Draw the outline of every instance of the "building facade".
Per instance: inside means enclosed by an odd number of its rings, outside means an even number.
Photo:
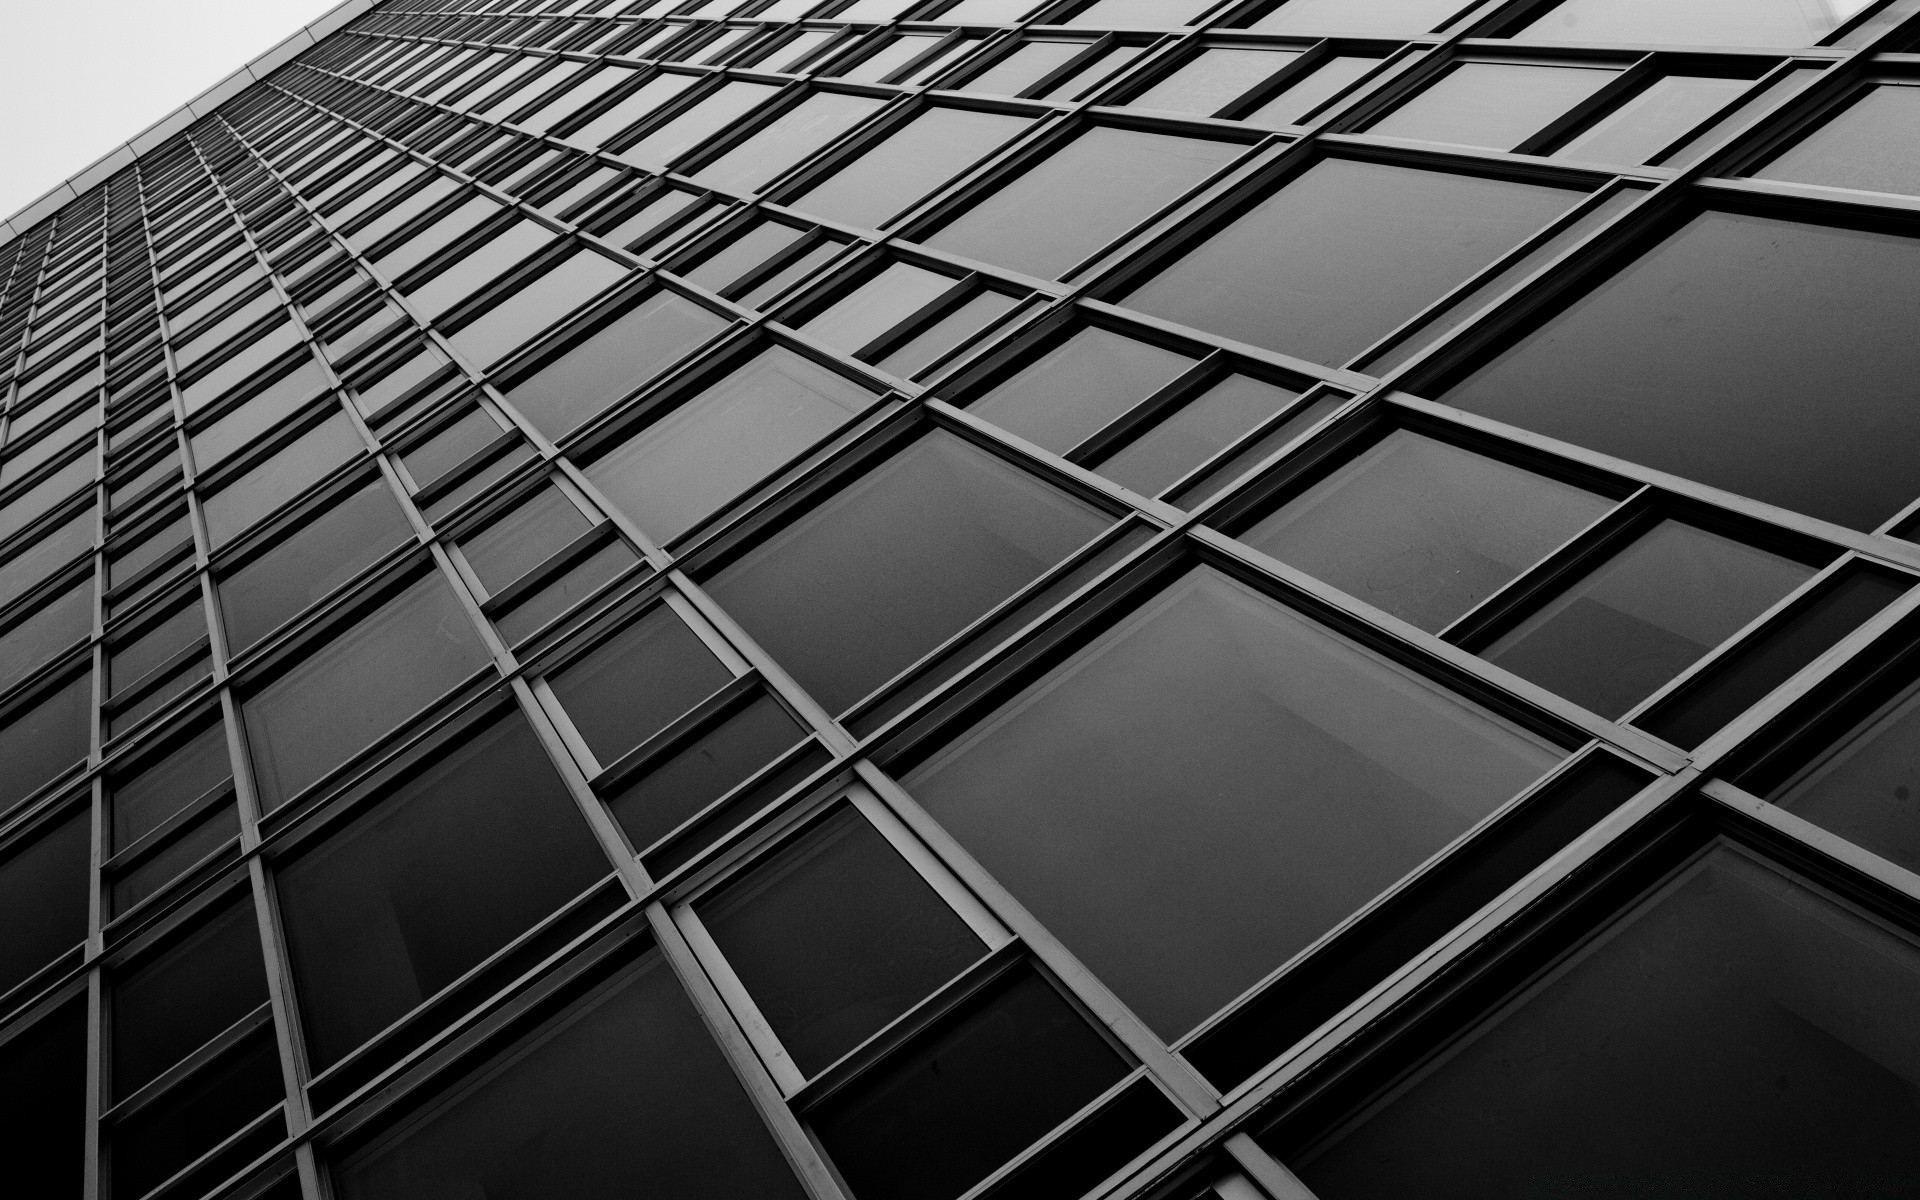
[[[825,1200],[1915,1196],[1920,1179],[1920,259],[1920,0],[397,0],[358,7],[11,225],[0,265],[0,1136],[17,1197],[411,1200],[731,1196]]]

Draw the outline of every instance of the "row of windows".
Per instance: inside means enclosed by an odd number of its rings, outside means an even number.
[[[1762,1152],[1831,1172],[1899,1176],[1899,1091],[1862,1084],[1906,1071],[1906,818],[1913,552],[1897,541],[1917,487],[1894,461],[1903,227],[1868,198],[1720,183],[1658,192],[1566,149],[1613,123],[1666,153],[1695,126],[1823,81],[1714,169],[1861,191],[1906,191],[1898,79],[1782,59],[1517,61],[1467,49],[1371,84],[1314,140],[1169,119],[1166,93],[1128,120],[1014,102],[974,106],[605,66],[459,90],[506,58],[380,76],[352,60],[416,51],[351,32],[287,71],[13,247],[1,316],[30,275],[0,471],[1,908],[19,916],[0,967],[10,1153],[80,1187],[92,1118],[112,1195],[298,1195],[317,1156],[340,1195],[620,1193],[637,1174],[679,1191],[927,1196],[1080,1194],[1157,1146],[1181,1167],[1165,1186],[1243,1200],[1289,1166],[1327,1197],[1403,1191],[1436,1160],[1395,1150],[1444,1142],[1463,1193],[1534,1170],[1434,1121],[1541,1095],[1511,1120],[1612,1131],[1671,1052],[1638,1044],[1571,1089],[1557,1066],[1593,1011],[1633,1029],[1684,1029],[1699,1063],[1636,1160],[1663,1170],[1683,1140],[1706,1172]],[[1501,959],[1478,999],[1341,1054],[1287,1055],[1325,1022]],[[1129,81],[1247,112],[1287,74],[1198,42]],[[1449,933],[1549,865],[1595,895],[1507,945]],[[1202,1122],[1232,1093],[1274,1096],[1232,1158],[1191,1157]],[[101,373],[45,411],[40,372],[71,359]],[[445,82],[478,122],[355,82],[349,73],[425,95]],[[1600,928],[1607,944],[1542,991],[1529,982]],[[1120,43],[1091,42],[1036,79],[1049,92]],[[1668,801],[1690,756],[1723,780]],[[1754,996],[1829,1035],[1817,1045],[1774,1024]],[[1458,956],[1396,971],[1449,936]]]

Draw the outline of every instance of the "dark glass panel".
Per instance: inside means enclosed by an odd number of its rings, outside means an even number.
[[[848,805],[720,892],[696,905],[699,916],[802,1073],[813,1076],[926,997],[985,953],[980,939],[864,818]]]
[[[1097,469],[1102,475],[1145,495],[1155,495],[1297,399],[1297,392],[1242,375],[1231,375],[1190,399],[1101,462]]]
[[[1333,33],[1398,37],[1414,36],[1436,30],[1464,7],[1461,0],[1289,0],[1253,24],[1252,28],[1260,31]]]
[[[1501,256],[1582,198],[1582,194],[1568,189],[1344,159],[1323,159],[1128,295],[1122,303],[1153,315],[1329,365],[1339,365]]]
[[[1240,154],[1243,148],[1233,144],[1107,127],[1092,128],[981,200],[924,241],[939,250],[1004,266],[1042,278],[1056,277],[1189,190]]]
[[[255,912],[252,903],[243,901],[215,917],[155,959],[116,979],[111,989],[113,1098],[124,1099],[268,1001],[268,989]]]
[[[8,809],[89,755],[92,707],[92,675],[84,673],[13,714],[0,729],[0,813]]]
[[[57,652],[84,641],[92,631],[94,584],[90,578],[52,599],[0,634],[0,692],[11,687],[43,664]]]
[[[666,604],[660,604],[632,625],[547,680],[584,740],[604,767],[655,734],[731,679],[731,674],[706,645]]]
[[[763,221],[735,237],[717,251],[682,273],[688,281],[713,291],[723,291],[777,254],[799,242],[806,235],[802,229],[779,222]]]
[[[1684,871],[1650,901],[1630,912],[1518,1003],[1493,1016],[1364,1118],[1289,1163],[1319,1195],[1330,1200],[1375,1196],[1514,1197],[1572,1191],[1675,1197],[1891,1196],[1920,1174],[1920,1143],[1906,1135],[1920,1115],[1920,956],[1909,942],[1741,851],[1721,846]]]
[[[650,951],[636,964],[417,1117],[339,1166],[334,1178],[342,1200],[539,1200],[561,1194],[576,1200],[627,1200],[642,1180],[646,1195],[666,1198],[752,1197],[756,1200],[800,1200],[805,1196],[705,1028],[658,954]]]
[[[210,541],[217,547],[228,542],[299,493],[365,451],[365,444],[345,412],[336,412],[206,499],[204,511]]]
[[[15,1185],[28,1184],[38,1200],[78,1200],[85,1195],[88,1025],[84,1001],[69,1004],[30,1028],[16,1031],[0,1048],[0,1154]]]
[[[118,638],[111,648],[108,665],[108,696],[118,695],[206,635],[207,630],[204,606],[197,596],[159,622],[131,638]]]
[[[1122,1078],[1129,1066],[1042,977],[1024,968],[946,1022],[831,1098],[810,1122],[855,1196],[910,1200],[953,1200]]]
[[[305,359],[297,368],[216,421],[192,435],[192,449],[197,470],[203,473],[216,466],[278,422],[303,407],[328,387],[325,375],[313,360]]]
[[[726,319],[671,293],[660,290],[544,368],[512,388],[506,396],[546,437],[558,438],[597,414],[725,327]]]
[[[788,461],[870,407],[878,397],[844,377],[777,345],[660,416],[633,438],[587,467],[587,477],[649,536],[662,543],[672,540],[746,491]]]
[[[1643,164],[1734,99],[1753,84],[1749,79],[1675,75],[1657,79],[1552,153],[1554,157],[1575,160]]]
[[[534,632],[640,561],[639,556],[622,541],[614,539],[513,604],[511,608],[495,616],[494,623],[508,643],[516,643]]]
[[[486,240],[465,250],[462,256],[425,281],[407,289],[408,298],[419,313],[430,320],[437,317],[481,289],[484,285],[547,245],[557,236],[547,227],[522,218],[493,234]]]
[[[471,738],[350,828],[277,870],[277,888],[306,1035],[317,1064],[330,1064],[442,989],[610,871],[564,785],[524,720],[515,715]]]
[[[799,326],[801,331],[847,354],[853,354],[954,287],[956,279],[903,262],[893,262],[879,274]]]
[[[651,79],[612,107],[566,137],[574,145],[595,149],[635,124],[645,115],[652,112],[700,80],[700,75],[660,74]]]
[[[277,1050],[272,1036],[257,1036],[237,1051],[203,1068],[159,1102],[113,1128],[110,1135],[113,1169],[111,1194],[117,1200],[135,1200],[189,1165],[284,1098],[284,1083]],[[281,1141],[281,1129],[276,1128],[267,1145]]]
[[[372,257],[371,262],[388,280],[399,278],[502,211],[502,206],[491,198],[476,196],[450,211],[404,241]],[[520,227],[521,236],[536,239],[535,227]]]
[[[450,337],[452,346],[477,366],[491,366],[534,335],[626,275],[628,268],[596,253],[581,249],[526,282]]]
[[[1023,1165],[1008,1180],[992,1189],[993,1200],[1056,1200],[1060,1197],[1085,1195],[1164,1136],[1185,1123],[1186,1116],[1151,1083],[1142,1078]]]
[[[782,266],[763,276],[749,288],[738,295],[737,302],[747,307],[766,308],[769,301],[785,292],[794,285],[814,274],[825,263],[841,253],[846,245],[831,239],[821,239],[800,253],[787,259]]]
[[[1584,490],[1407,430],[1398,430],[1239,535],[1247,544],[1432,632],[1449,624],[1604,513],[1613,502]]]
[[[244,700],[242,707],[263,808],[270,811],[365,748],[491,661],[468,617],[444,580],[436,573],[422,579]]]
[[[593,523],[558,487],[545,487],[478,532],[463,539],[459,546],[478,579],[490,594],[496,594],[587,531]]]
[[[1611,719],[1622,715],[1814,574],[1813,567],[1676,521],[1666,521],[1576,583],[1483,652],[1485,658]]]
[[[128,778],[114,780],[110,786],[113,825],[110,850],[123,850],[147,835],[232,775],[224,724],[216,723]]]
[[[1281,92],[1241,118],[1249,124],[1264,127],[1275,127],[1300,123],[1313,110],[1380,65],[1380,59],[1360,56],[1341,56],[1328,59],[1288,85]]]
[[[695,173],[692,179],[704,185],[738,193],[757,192],[769,182],[885,104],[882,98],[820,91],[809,96]]]
[[[987,327],[1021,303],[1020,298],[993,291],[982,291],[901,344],[875,364],[881,369],[898,376],[912,377]]]
[[[109,912],[113,914],[123,913],[158,892],[190,868],[218,850],[233,843],[240,831],[239,816],[233,804],[229,799],[193,821],[162,848],[112,880]]]
[[[1920,432],[1920,412],[1904,398],[1920,364],[1920,344],[1910,334],[1905,314],[1920,305],[1920,242],[1892,234],[1809,224],[1729,212],[1708,212],[1694,218],[1443,395],[1449,403],[1561,439],[1858,529],[1872,529],[1920,493],[1920,465],[1906,448]]]
[[[1911,195],[1920,193],[1920,87],[1884,85],[1873,88],[1812,133],[1754,172],[1757,177]]]
[[[706,583],[712,596],[819,701],[834,712],[845,709],[1082,545],[1109,522],[1102,514],[946,432],[935,432],[868,473]]]
[[[1617,70],[1466,61],[1456,66],[1416,96],[1365,130],[1371,134],[1483,146],[1501,150],[1511,150],[1618,77]]]
[[[1174,1040],[1284,962],[1556,764],[1561,752],[1332,635],[1208,567],[1196,570],[910,776],[905,784],[953,836],[1162,1036]]]
[[[1872,0],[1837,0],[1812,6],[1795,0],[1699,0],[1677,5],[1660,0],[1564,0],[1511,36],[1521,42],[1786,47],[1812,47]]]
[[[62,523],[0,565],[0,604],[9,603],[52,575],[57,569],[74,560],[92,546],[95,529],[95,515],[88,509]]]
[[[1188,356],[1099,327],[1087,327],[967,407],[977,415],[1056,454],[1068,451],[1179,376],[1196,361]]]
[[[445,475],[500,438],[504,431],[494,417],[486,411],[476,407],[471,408],[424,440],[401,452],[400,457],[414,483],[423,489],[430,487]]]
[[[642,850],[660,840],[798,743],[807,732],[777,700],[763,695],[647,769],[645,775],[614,793],[606,803],[634,846]]]
[[[1297,51],[1223,47],[1209,48],[1128,102],[1125,107],[1152,109],[1212,115],[1268,79],[1300,55]]]
[[[383,479],[377,479],[333,503],[271,549],[221,579],[218,585],[230,651],[236,654],[327,595],[388,552],[410,540],[414,532]]]
[[[6,913],[5,935],[0,937],[0,995],[19,984],[59,955],[87,938],[90,849],[90,820],[84,808],[8,849],[0,860],[0,913]]]

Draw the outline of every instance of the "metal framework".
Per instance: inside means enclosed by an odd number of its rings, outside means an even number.
[[[1288,1163],[1334,1119],[1464,1030],[1709,846],[1735,846],[1903,940],[1920,938],[1920,874],[1760,796],[1895,691],[1920,618],[1920,499],[1859,529],[1500,422],[1445,402],[1452,386],[1702,210],[1911,235],[1920,197],[1754,175],[1873,90],[1914,86],[1920,0],[1839,6],[1816,45],[1591,44],[1526,36],[1557,0],[1405,5],[1380,0],[1165,2],[510,0],[469,6],[394,0],[369,11],[0,248],[0,671],[0,903],[23,928],[0,979],[0,1079],[77,1019],[85,1104],[21,1128],[85,1131],[46,1154],[46,1196],[350,1196],[339,1167],[645,952],[670,968],[805,1196],[860,1196],[822,1131],[829,1112],[1025,972],[1056,993],[1125,1066],[1072,1114],[945,1195],[1312,1197]],[[1557,767],[1425,853],[1418,865],[1179,1037],[1157,1030],[900,781],[1198,569],[1236,582],[1362,656],[1552,750]],[[288,931],[286,872],[370,823],[479,734],[515,717],[530,731],[605,862],[573,899],[511,929],[344,1054],[318,1054],[315,1000]],[[836,703],[724,593],[788,532],[930,437],[1028,481],[1105,528],[928,638],[853,702]],[[1128,297],[1323,163],[1363,164],[1556,190],[1561,209],[1327,363],[1142,313]],[[978,961],[890,1017],[824,1070],[802,1066],[701,906],[844,811],[877,834],[980,943]],[[1393,438],[1416,438],[1588,497],[1599,507],[1444,621],[1426,621],[1254,548],[1255,534]],[[1503,640],[1664,521],[1703,530],[1798,570],[1695,661],[1623,710],[1601,714],[1489,660]],[[859,397],[834,420],[789,434],[674,523],[630,500],[609,461],[734,379],[773,359]],[[1066,149],[1101,131],[1187,140],[1211,159],[1117,196],[1073,196],[1085,245],[1054,271],[1023,272],[939,247],[961,218]],[[238,904],[257,927],[265,999],[128,1090],[114,1069],[126,980],[188,947]],[[1604,73],[1500,149],[1378,133],[1467,65]],[[929,113],[999,118],[1006,132],[905,184],[879,228],[827,219],[807,197]],[[1104,375],[1105,414],[1069,434],[1010,430],[982,404],[1095,335],[1170,364],[1158,376]],[[302,685],[425,595],[450,597],[449,659],[406,667],[426,693],[298,702]],[[622,799],[751,711],[784,714],[793,734],[644,838]],[[624,742],[595,731],[639,701],[589,689],[640,630],[673,629],[715,673]],[[576,419],[551,417],[531,382],[647,306],[680,314],[683,334],[620,334],[655,357]],[[1115,481],[1121,455],[1233,379],[1277,397],[1139,490]],[[1665,79],[1719,87],[1631,163],[1561,153]],[[401,513],[394,535],[277,594],[288,559],[332,553],[311,531],[371,493]],[[221,1071],[270,1044],[282,1090],[273,1108],[229,1119]],[[162,767],[211,736],[220,780],[174,796]],[[130,1185],[137,1129],[174,1148]],[[269,627],[237,632],[264,576]],[[634,695],[680,686],[643,672]],[[305,767],[288,745],[331,745]]]

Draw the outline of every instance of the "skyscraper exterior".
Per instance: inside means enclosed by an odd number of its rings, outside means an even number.
[[[693,1200],[1369,1200],[1376,1197],[1887,1197],[1920,1195],[1920,0],[395,0],[346,6],[7,224],[0,283],[0,1192],[88,1200]]]

